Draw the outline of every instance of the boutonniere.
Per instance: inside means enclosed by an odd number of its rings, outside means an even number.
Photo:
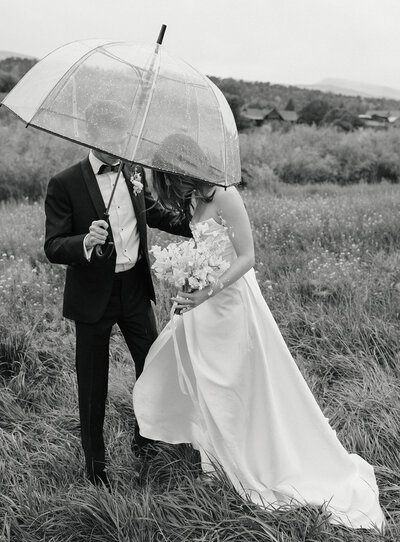
[[[139,195],[143,189],[143,184],[141,181],[141,173],[137,171],[134,172],[136,173],[131,174],[129,179],[132,184],[133,188],[133,192],[135,196]]]

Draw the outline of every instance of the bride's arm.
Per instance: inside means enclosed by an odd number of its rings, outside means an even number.
[[[237,257],[232,263],[230,267],[219,277],[217,283],[189,294],[184,292],[178,292],[177,297],[173,299],[178,302],[180,308],[191,308],[200,304],[226,287],[235,282],[254,266],[254,247],[253,240],[249,218],[241,197],[236,188],[232,187],[226,190],[220,189],[216,191],[212,204],[215,208],[219,215],[224,221],[228,229],[228,234],[235,249]]]
[[[218,209],[218,213],[224,221],[228,229],[228,234],[237,254],[237,259],[234,260],[229,268],[220,276],[216,287],[212,288],[213,292],[215,293],[235,282],[248,271],[253,267],[255,259],[254,252],[254,246],[251,228],[249,218],[241,197],[236,188],[232,186],[230,189],[217,191],[215,197],[215,203]]]

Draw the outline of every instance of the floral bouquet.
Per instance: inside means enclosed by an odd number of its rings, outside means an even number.
[[[176,287],[185,291],[189,291],[200,290],[209,285],[215,283],[220,275],[229,267],[229,263],[220,255],[216,251],[218,244],[213,236],[208,237],[210,238],[196,242],[192,239],[178,243],[172,243],[163,249],[158,246],[154,246],[149,250],[155,256],[155,261],[152,267],[158,279],[168,283]]]

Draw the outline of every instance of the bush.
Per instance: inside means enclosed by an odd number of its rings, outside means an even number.
[[[295,126],[288,132],[276,132],[265,126],[240,138],[242,166],[248,170],[250,166],[269,167],[278,179],[286,183],[306,184],[311,183],[335,183],[344,185],[361,182],[372,183],[387,180],[394,183],[399,182],[400,176],[400,131],[394,129],[383,132],[377,132],[366,130],[344,133],[333,127],[318,128],[304,125]]]
[[[88,152],[84,148],[61,139],[44,133],[32,128],[25,128],[22,123],[14,119],[10,118],[10,114],[6,115],[0,110],[1,119],[6,118],[7,125],[0,125],[0,144],[2,151],[0,155],[0,201],[19,200],[26,198],[33,201],[40,199],[44,195],[48,181],[50,177],[83,157]]]
[[[261,185],[263,189],[275,193],[280,193],[279,181],[291,184],[323,183],[347,185],[360,182],[371,183],[387,180],[394,183],[400,182],[400,129],[377,132],[366,130],[344,133],[330,126],[319,128],[303,125],[277,130],[267,125],[256,130],[240,134],[240,147],[244,184],[251,188]],[[43,196],[48,181],[51,176],[87,155],[87,149],[32,128],[27,128],[5,109],[0,108],[0,144],[2,151],[0,158],[0,201],[27,199],[34,201]]]
[[[353,131],[354,130],[363,127],[364,123],[358,116],[343,108],[333,108],[328,111],[323,118],[321,124],[324,125],[331,125],[345,132]]]

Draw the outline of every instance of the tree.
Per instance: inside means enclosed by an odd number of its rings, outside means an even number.
[[[300,112],[298,123],[305,123],[310,125],[315,124],[318,126],[321,124],[323,118],[330,108],[329,103],[325,101],[320,99],[316,99],[308,103]]]
[[[15,85],[24,74],[36,63],[35,59],[22,58],[16,57],[9,57],[0,61],[0,92],[9,92]]]
[[[341,130],[346,132],[354,130],[364,126],[364,122],[356,115],[352,113],[344,108],[332,108],[326,113],[321,122],[322,125],[330,125],[335,126]]]
[[[14,75],[10,73],[0,70],[0,92],[5,93],[5,92],[9,92],[15,85],[18,81],[18,78]]]
[[[241,113],[242,107],[244,103],[242,98],[236,94],[224,93],[224,95],[232,111],[236,124],[238,131],[243,130],[249,126],[249,121],[243,117]]]
[[[293,101],[295,111],[299,112],[312,101],[319,100],[325,101],[329,104],[329,108],[339,108],[344,106],[345,109],[356,115],[373,109],[392,110],[400,110],[400,100],[371,98],[358,96],[349,96],[339,95],[314,89],[304,89],[292,85],[288,86],[268,83],[268,82],[237,80],[230,78],[222,78],[214,76],[210,76],[210,78],[224,94],[234,94],[240,97],[248,107],[271,108],[277,105],[276,96],[278,96],[282,99],[282,103],[281,107],[287,104],[286,109],[290,109],[290,101]],[[3,69],[0,63],[0,69]]]
[[[36,59],[25,58],[19,57],[8,57],[0,61],[0,70],[7,72],[15,76],[18,80],[37,62]]]
[[[292,98],[290,96],[290,98],[286,105],[285,110],[290,111],[295,111],[295,104]]]

